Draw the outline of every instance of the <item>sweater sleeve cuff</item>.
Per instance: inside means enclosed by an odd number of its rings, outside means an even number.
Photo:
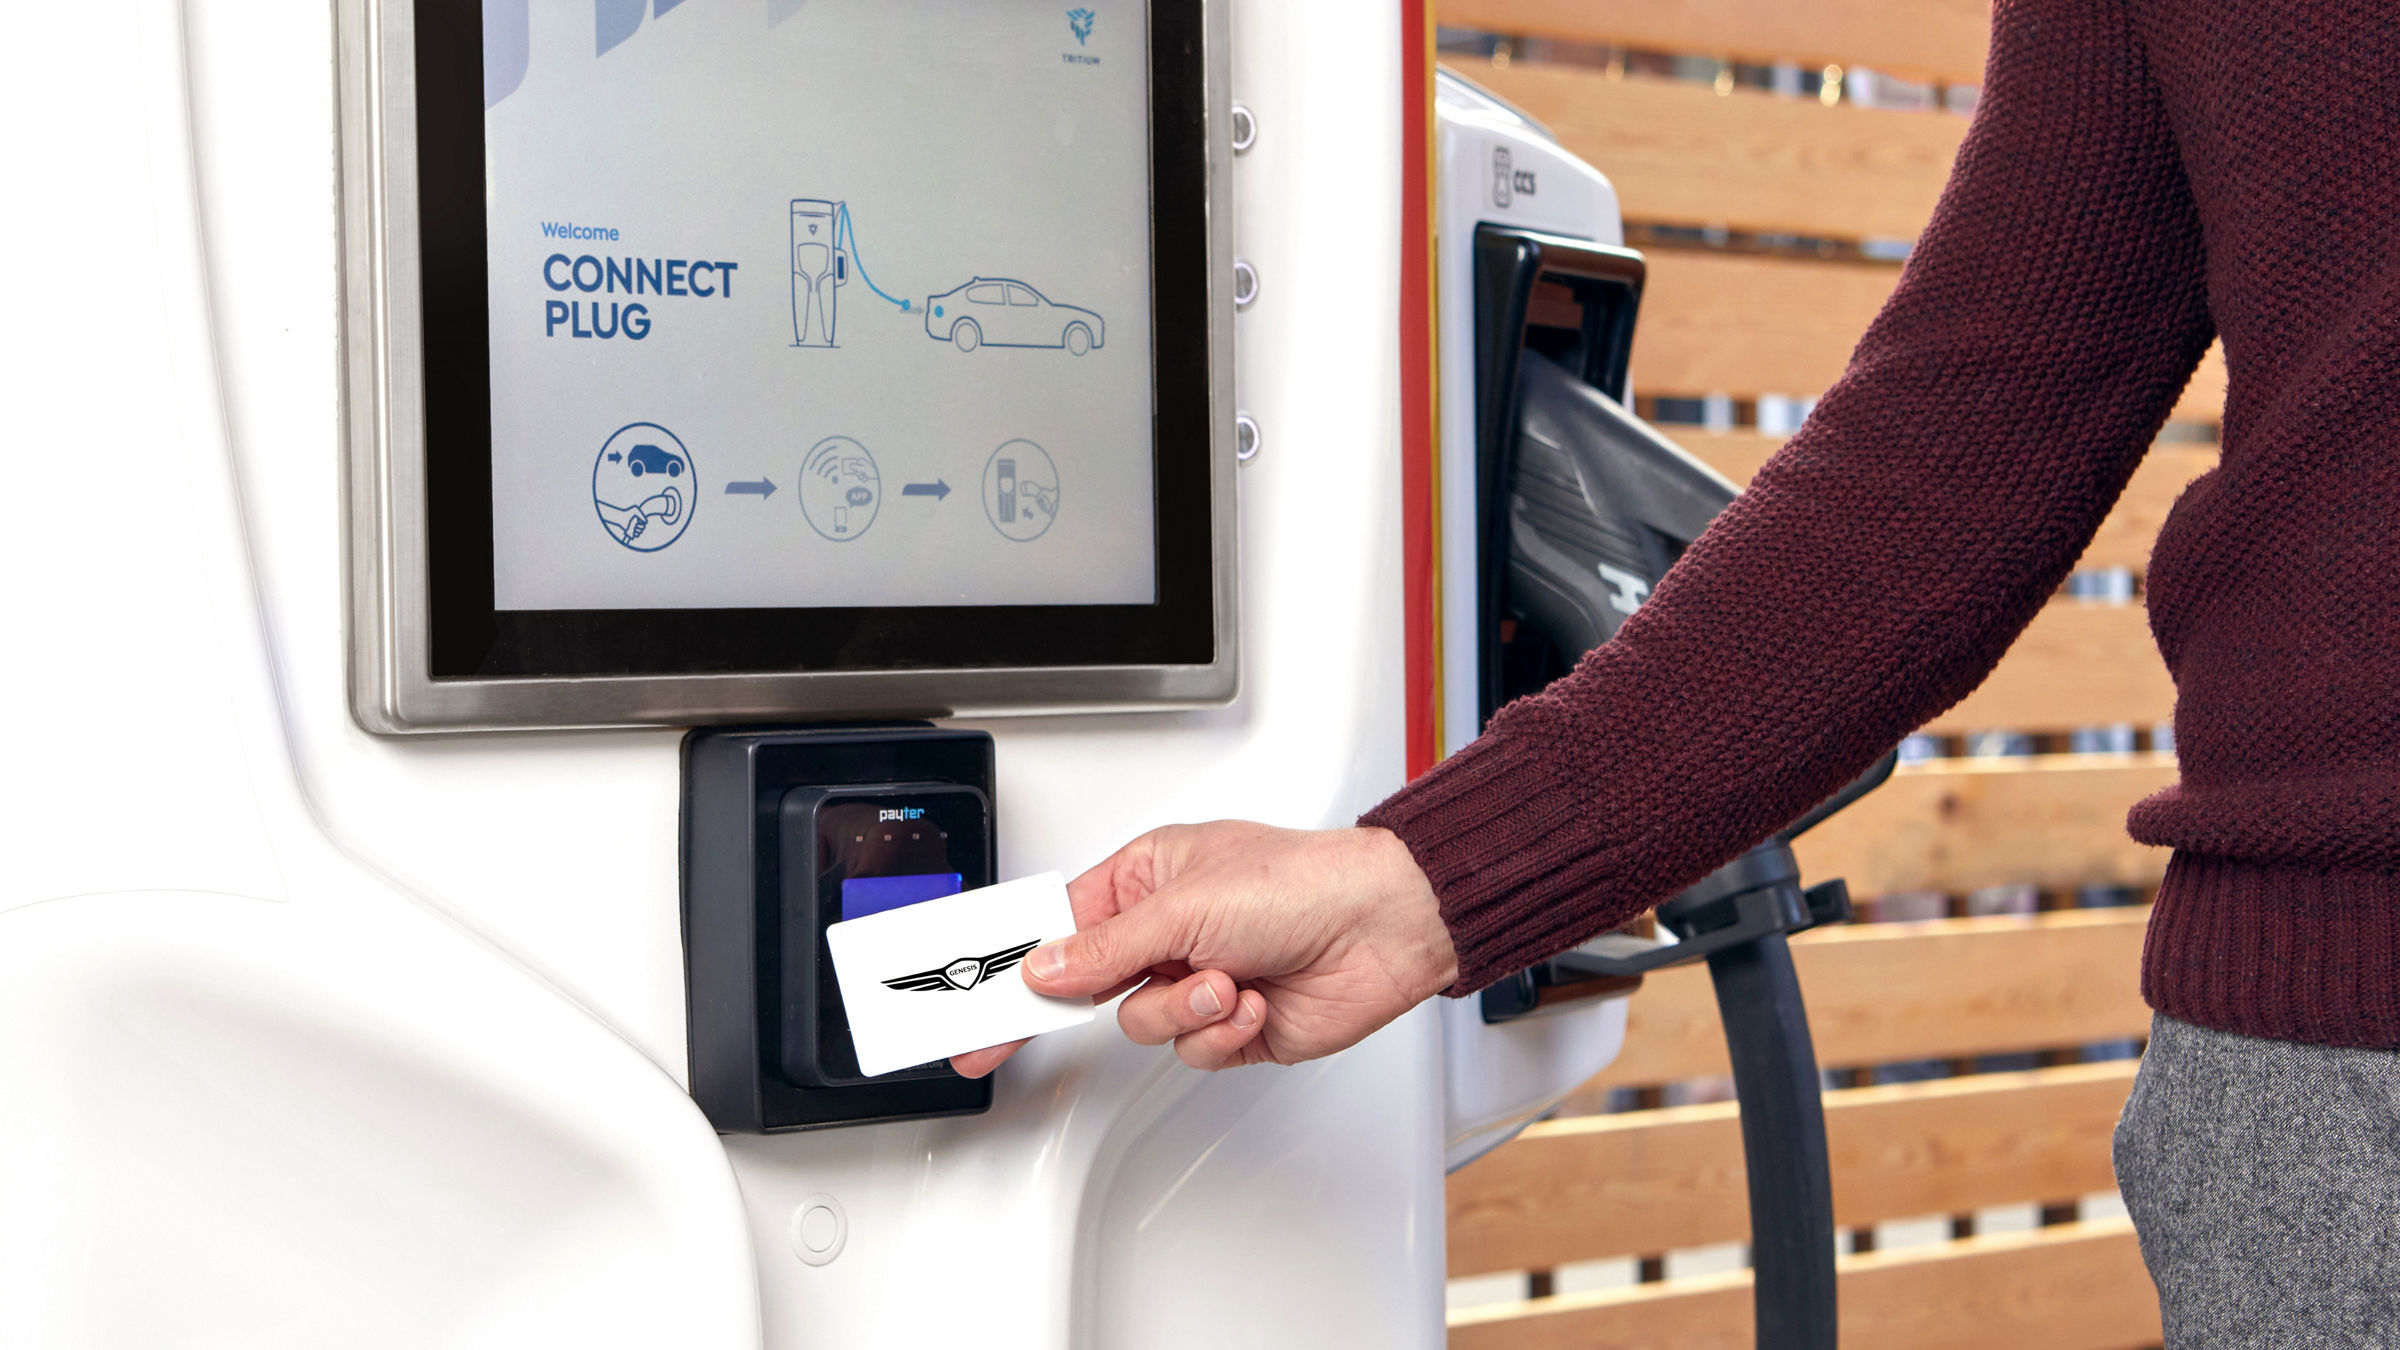
[[[1460,964],[1451,996],[1470,995],[1522,967],[1556,954],[1640,913],[1655,897],[1625,893],[1612,874],[1627,852],[1622,841],[1607,841],[1580,816],[1580,796],[1567,787],[1574,779],[1535,744],[1518,736],[1486,735],[1359,818],[1361,824],[1390,830],[1406,844],[1435,891]]]

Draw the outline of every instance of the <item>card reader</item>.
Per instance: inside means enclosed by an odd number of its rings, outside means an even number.
[[[785,792],[780,810],[784,989],[813,991],[813,997],[782,999],[781,1069],[793,1083],[831,1088],[871,1081],[858,1068],[839,984],[822,934],[832,924],[991,884],[988,798],[972,785],[929,783],[881,786],[801,787]],[[934,1063],[880,1076],[876,1083],[950,1077],[946,1063]]]
[[[991,1103],[991,1079],[964,1080],[939,1061],[873,1077],[862,1074],[824,933],[831,924],[989,885],[995,880],[992,740],[987,734],[921,725],[696,730],[684,744],[683,909],[691,1092],[719,1132],[766,1132],[980,1112]]]

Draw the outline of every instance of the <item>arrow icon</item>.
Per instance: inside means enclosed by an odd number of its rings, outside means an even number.
[[[910,483],[903,486],[902,496],[933,496],[937,501],[945,499],[951,490],[946,482],[938,479],[932,483]]]
[[[776,485],[770,480],[763,478],[755,481],[728,481],[725,490],[727,494],[743,494],[756,495],[762,498],[771,497],[776,490]]]

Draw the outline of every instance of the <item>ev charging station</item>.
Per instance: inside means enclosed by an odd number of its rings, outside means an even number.
[[[1405,778],[1397,307],[1403,38],[1390,5],[1252,0],[954,0],[346,0],[327,6],[120,0],[45,12],[42,50],[108,53],[93,65],[0,58],[14,99],[106,110],[58,128],[56,211],[7,225],[26,252],[104,249],[123,267],[29,278],[20,301],[57,341],[31,358],[30,434],[111,456],[116,492],[64,495],[4,538],[16,626],[59,656],[13,669],[12,874],[1,884],[0,1344],[874,1346],[967,1332],[995,1347],[1439,1345],[1444,1175],[1533,1121],[1618,1052],[1631,977],[1667,958],[1646,939],[1607,937],[1479,998],[1421,1009],[1328,1061],[1203,1076],[1098,1024],[1038,1039],[990,1080],[858,1073],[817,941],[848,909],[1092,863],[1149,826],[1232,815],[1300,827],[1346,825]],[[1607,634],[1717,500],[1620,406],[1640,276],[1605,179],[1495,101],[1445,81],[1438,110],[1444,729],[1461,745],[1502,697]],[[1685,952],[1727,962],[1835,907],[1769,858],[1685,905]],[[1593,496],[1627,462],[1634,552],[1560,565],[1530,481]],[[1544,619],[1554,652],[1503,651],[1500,615]],[[1758,1071],[1814,1083],[1787,1045]],[[1784,1172],[1811,1166],[1802,1118]]]

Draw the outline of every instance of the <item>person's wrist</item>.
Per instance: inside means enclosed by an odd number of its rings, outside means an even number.
[[[1441,914],[1438,896],[1406,843],[1396,833],[1379,826],[1360,826],[1356,831],[1368,856],[1368,874],[1383,917],[1396,925],[1397,956],[1402,957],[1401,973],[1414,1000],[1442,993],[1456,982],[1459,967],[1453,940]]]

